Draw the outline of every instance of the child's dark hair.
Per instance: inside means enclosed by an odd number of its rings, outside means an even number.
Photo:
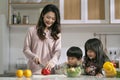
[[[103,45],[101,41],[100,40],[96,38],[92,38],[92,39],[87,40],[85,44],[85,58],[86,64],[87,66],[87,62],[90,60],[88,56],[87,55],[87,51],[90,50],[94,51],[96,55],[95,61],[96,60],[98,66],[102,68],[103,63],[107,60],[109,60],[109,59],[103,49]]]
[[[82,51],[79,47],[74,46],[70,47],[67,51],[67,56],[70,57],[76,57],[77,59],[81,59],[83,55]]]

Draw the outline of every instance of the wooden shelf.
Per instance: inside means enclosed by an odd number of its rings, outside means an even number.
[[[18,0],[17,2],[13,2],[13,0],[8,0],[8,25],[13,27],[14,26],[18,26],[16,27],[21,26],[31,26],[36,25],[36,22],[38,22],[38,17],[39,17],[43,7],[48,4],[53,4],[59,7],[59,0],[52,0],[37,2],[31,2],[27,1],[29,2],[23,2],[25,1],[21,2]],[[21,23],[23,22],[23,16],[27,15],[28,17],[29,15],[29,23],[31,24],[16,24],[12,24],[12,15],[14,14],[18,15],[18,11],[20,13],[21,19]]]
[[[10,27],[28,27],[35,26],[37,24],[9,24]]]
[[[34,3],[30,3],[26,2],[28,3],[8,3],[13,7],[11,8],[18,9],[35,9],[33,8],[37,9],[35,8],[41,8],[46,5],[49,4],[53,4],[58,5],[58,3],[54,2],[46,2]]]

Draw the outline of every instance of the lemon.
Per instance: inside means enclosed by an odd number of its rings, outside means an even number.
[[[16,76],[20,78],[23,77],[23,70],[17,70],[16,72]]]
[[[32,75],[32,74],[31,70],[27,69],[26,70],[25,69],[23,73],[26,78],[30,78]]]

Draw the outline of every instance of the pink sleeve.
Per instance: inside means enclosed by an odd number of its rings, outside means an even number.
[[[51,65],[52,63],[52,67],[53,67],[57,64],[61,54],[61,34],[59,34],[59,38],[55,43],[53,51],[53,57],[50,61]]]
[[[31,28],[30,28],[27,33],[26,37],[25,38],[23,51],[25,55],[29,60],[34,60],[32,59],[36,57],[34,53],[32,53],[31,48],[31,42],[32,38],[31,40],[32,36],[32,33]]]

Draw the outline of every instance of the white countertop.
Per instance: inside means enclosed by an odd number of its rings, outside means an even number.
[[[41,75],[34,75],[30,78],[28,78],[22,77],[24,78],[10,77],[0,77],[0,80],[120,80],[120,78],[99,78],[92,76],[82,76],[82,75],[79,77],[73,78],[67,77],[64,75],[49,75],[45,76]]]

